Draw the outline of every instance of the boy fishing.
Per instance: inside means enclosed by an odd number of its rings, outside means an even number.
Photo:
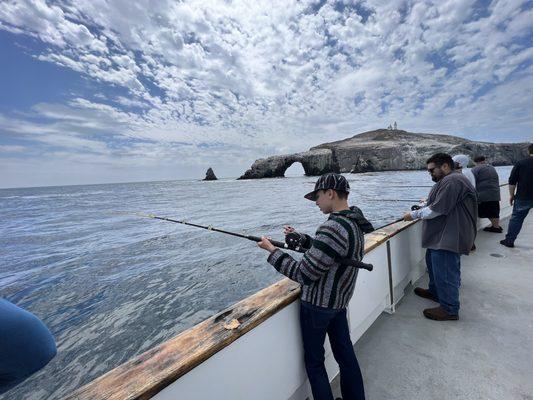
[[[334,400],[324,363],[324,340],[327,332],[334,356],[339,365],[341,389],[344,400],[361,400],[365,399],[363,381],[359,365],[353,349],[348,326],[346,308],[353,294],[359,269],[350,266],[342,265],[340,261],[344,259],[360,261],[363,257],[364,247],[363,231],[372,231],[372,227],[357,208],[348,206],[349,183],[341,174],[329,173],[319,177],[312,192],[304,196],[315,203],[324,214],[329,214],[329,218],[318,228],[314,239],[296,232],[291,228],[286,228],[285,233],[293,237],[300,235],[300,242],[309,249],[299,262],[275,246],[264,235],[258,246],[270,252],[268,261],[278,271],[301,285],[300,324],[304,349],[304,363],[315,400]]]

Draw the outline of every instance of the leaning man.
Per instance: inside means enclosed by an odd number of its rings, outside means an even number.
[[[451,320],[457,320],[459,316],[460,258],[461,254],[468,255],[476,235],[477,211],[477,198],[475,190],[465,176],[453,170],[453,161],[450,155],[443,153],[437,153],[427,160],[427,169],[435,183],[429,194],[426,207],[417,210],[404,215],[404,220],[409,221],[419,218],[423,220],[422,233],[422,245],[426,249],[426,261],[429,277],[429,285],[428,289],[417,287],[414,291],[418,296],[432,300],[439,303],[438,307],[425,309],[423,313],[426,318],[440,321]]]

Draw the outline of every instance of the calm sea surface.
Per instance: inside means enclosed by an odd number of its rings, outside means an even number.
[[[282,241],[282,225],[290,224],[303,232],[312,233],[325,218],[312,203],[302,196],[312,190],[316,178],[302,176],[282,179],[154,182],[15,189],[0,189],[0,296],[34,313],[45,322],[56,338],[59,353],[49,365],[0,399],[58,399],[116,366],[282,278],[266,261],[267,254],[252,242],[217,233],[166,222],[142,218],[127,213],[151,213],[259,236],[265,234]],[[432,183],[426,171],[346,174],[351,186],[350,204],[359,206],[371,222],[377,227],[400,217],[414,202],[387,201],[397,199],[410,200],[425,197],[429,190]],[[511,167],[499,167],[500,181],[506,182]]]

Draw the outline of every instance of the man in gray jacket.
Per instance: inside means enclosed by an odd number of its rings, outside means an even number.
[[[422,232],[422,245],[426,249],[426,261],[429,277],[429,285],[428,289],[417,287],[414,291],[416,295],[432,300],[439,303],[439,307],[426,309],[422,312],[426,318],[441,321],[459,319],[460,255],[468,254],[471,249],[476,235],[477,213],[477,200],[475,191],[468,179],[462,174],[453,170],[453,161],[450,155],[443,153],[438,153],[427,159],[427,169],[435,183],[428,196],[427,206],[404,215],[404,220],[409,221],[419,218],[423,219]]]

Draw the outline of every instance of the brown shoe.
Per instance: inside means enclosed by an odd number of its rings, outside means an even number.
[[[424,298],[429,299],[435,302],[438,302],[438,300],[428,289],[420,288],[422,287],[417,287],[414,289],[414,293],[418,296]]]
[[[439,307],[427,309],[424,310],[423,313],[426,318],[438,321],[457,320],[459,319],[459,316],[450,314],[444,310],[440,305]]]

